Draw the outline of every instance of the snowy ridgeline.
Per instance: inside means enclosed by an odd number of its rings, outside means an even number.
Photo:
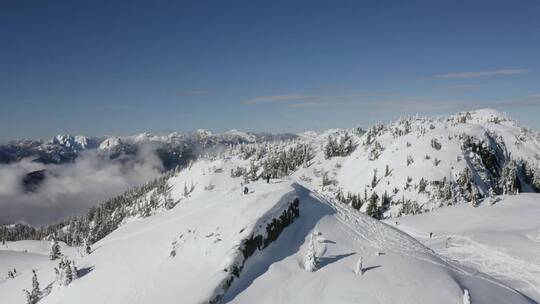
[[[481,272],[460,266],[442,252],[439,256],[409,236],[371,218],[388,218],[423,212],[448,205],[491,206],[506,195],[538,191],[540,187],[538,135],[520,127],[500,113],[483,110],[459,114],[446,119],[408,118],[389,125],[378,125],[368,129],[332,130],[321,134],[305,133],[294,139],[257,143],[236,143],[221,151],[200,158],[181,170],[171,171],[157,179],[98,205],[87,214],[43,229],[36,229],[26,226],[5,226],[0,229],[0,238],[8,240],[0,252],[0,272],[17,271],[17,275],[0,282],[0,294],[6,294],[9,303],[25,303],[25,288],[30,299],[42,298],[40,303],[63,303],[74,301],[85,303],[151,303],[160,302],[203,303],[306,303],[368,302],[378,303],[530,303],[526,297]],[[66,247],[66,255],[51,263],[49,248],[34,253],[25,248],[32,243],[9,242],[22,239],[43,239],[62,241],[73,247]],[[32,286],[34,268],[41,287]],[[521,285],[505,280],[507,284],[521,291]],[[388,285],[395,289],[388,294]]]
[[[232,178],[224,172],[234,166],[234,162],[217,160],[196,162],[190,169],[179,173],[170,180],[172,198],[182,200],[172,209],[124,221],[120,227],[91,246],[90,250],[42,241],[7,242],[0,247],[0,272],[17,268],[16,277],[0,281],[0,294],[7,303],[27,303],[25,289],[42,303],[335,303],[365,302],[370,303],[462,303],[534,303],[518,291],[475,269],[462,266],[453,259],[437,254],[410,236],[325,195],[288,180],[259,181],[248,184],[248,194],[244,194],[237,178]],[[195,189],[185,198],[184,185],[196,177]],[[505,200],[498,204],[479,208],[466,207],[479,212],[484,208],[499,208],[507,205]]]
[[[492,110],[480,110],[473,112],[460,113],[448,118],[408,118],[386,125],[379,124],[368,129],[330,130],[319,134],[305,133],[294,139],[255,142],[249,141],[237,142],[220,151],[201,157],[205,159],[219,159],[229,162],[232,168],[224,172],[246,184],[260,180],[289,177],[372,216],[379,219],[426,212],[443,206],[467,203],[476,206],[483,203],[493,204],[497,200],[496,195],[511,195],[523,192],[540,192],[540,152],[539,135],[519,126],[504,115]],[[175,200],[170,197],[168,180],[178,172],[171,171],[162,177],[107,201],[93,209],[85,216],[70,219],[61,224],[38,230],[26,226],[12,227],[0,227],[0,239],[12,240],[31,239],[41,239],[53,235],[70,245],[81,245],[86,241],[92,243],[100,239],[118,227],[123,221],[132,217],[147,216],[173,207],[191,192],[197,183],[197,179],[187,180],[183,186],[184,196]]]

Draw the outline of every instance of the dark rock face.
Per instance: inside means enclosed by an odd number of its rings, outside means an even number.
[[[285,228],[292,224],[300,215],[300,202],[299,198],[295,198],[279,216],[266,223],[266,234],[251,235],[248,239],[244,239],[239,249],[239,253],[241,253],[241,258],[234,264],[223,270],[230,275],[222,282],[221,287],[222,290],[209,299],[208,304],[216,304],[220,302],[224,295],[231,286],[235,279],[239,278],[244,267],[245,262],[257,251],[262,251],[278,238]]]
[[[22,180],[24,191],[28,193],[37,191],[42,183],[45,181],[47,172],[45,171],[47,170],[39,170],[28,173]]]

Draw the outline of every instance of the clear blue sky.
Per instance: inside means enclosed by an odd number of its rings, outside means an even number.
[[[234,128],[253,131],[298,131],[336,127],[366,126],[378,121],[388,121],[406,114],[447,114],[463,109],[486,107],[498,108],[531,127],[540,128],[540,1],[189,1],[27,1],[5,0],[0,2],[0,140],[25,137],[45,138],[57,133],[106,134],[130,134],[145,131],[159,133],[175,131],[188,132],[200,128],[221,131]]]

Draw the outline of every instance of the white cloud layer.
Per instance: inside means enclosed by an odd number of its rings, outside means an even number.
[[[44,225],[64,219],[69,216],[86,212],[90,207],[99,203],[132,187],[143,183],[159,175],[162,164],[151,149],[142,149],[136,158],[123,162],[100,158],[95,151],[83,154],[73,163],[58,165],[44,165],[25,160],[12,164],[0,166],[0,223],[8,223],[21,222],[36,225]],[[35,193],[25,193],[22,183],[23,177],[29,172],[46,169],[48,173],[44,182]]]

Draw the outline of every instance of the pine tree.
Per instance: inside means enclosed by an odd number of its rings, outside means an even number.
[[[377,204],[378,198],[378,194],[377,196],[376,192],[373,192],[370,198],[369,197],[369,202],[366,210],[366,214],[377,219],[380,219],[379,212]]]
[[[61,286],[68,286],[73,280],[77,278],[77,275],[78,271],[75,265],[74,261],[70,261],[69,259],[65,258],[63,258],[59,263],[58,268],[55,268],[56,278],[56,282]]]
[[[378,183],[377,174],[377,169],[375,168],[373,172],[373,178],[372,176],[371,186],[373,190],[377,185]]]
[[[61,257],[62,253],[61,252],[60,247],[57,241],[55,239],[51,247],[50,256],[50,260],[55,260]]]
[[[511,195],[518,194],[520,190],[520,182],[518,176],[518,170],[517,165],[515,161],[509,161],[503,168],[501,173],[500,186],[503,192],[503,194],[507,194]]]
[[[88,239],[85,239],[84,243],[83,247],[84,246],[85,253],[88,255],[91,254],[91,247],[89,241],[88,243]]]
[[[74,280],[78,278],[78,269],[75,264],[75,261],[72,260],[69,266],[70,267],[72,280]]]
[[[386,165],[385,170],[385,177],[388,177],[391,173],[391,171],[388,165]]]
[[[425,192],[427,185],[427,181],[423,178],[421,178],[420,182],[419,180],[418,188],[418,192],[420,193]]]
[[[304,266],[306,271],[312,272],[316,271],[319,265],[319,260],[317,256],[317,255],[313,238],[313,234],[311,232],[306,255],[304,261]]]
[[[22,290],[25,292],[27,300],[27,304],[36,304],[40,299],[42,294],[40,290],[37,275],[35,270],[32,270],[33,274],[32,279],[32,290],[30,291],[26,290]]]
[[[73,280],[73,274],[71,266],[71,263],[68,261],[65,262],[64,271],[65,276],[64,281],[64,286],[66,286],[70,284]]]
[[[463,298],[463,304],[471,304],[471,301],[469,291],[466,289],[464,289]]]

